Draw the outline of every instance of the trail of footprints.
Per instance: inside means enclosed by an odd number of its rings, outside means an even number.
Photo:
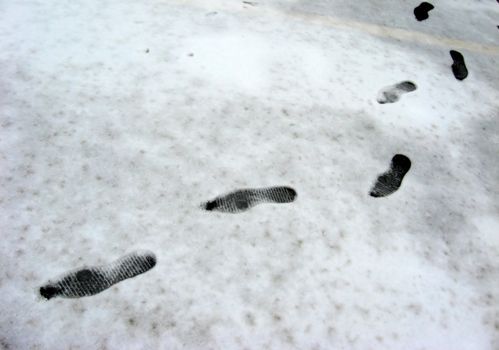
[[[54,280],[49,281],[39,288],[39,295],[48,300],[56,297],[71,298],[77,298],[95,295],[108,289],[118,283],[145,273],[153,268],[156,264],[156,257],[154,253],[149,251],[137,251],[128,254],[106,265],[90,267],[82,267],[64,274]],[[266,203],[282,204],[295,202],[298,193],[292,188],[284,186],[271,187],[250,189],[240,189],[215,198],[202,204],[201,208],[207,211],[216,211],[224,213],[238,213],[246,211],[259,204]],[[398,190],[405,175],[409,170],[411,162],[406,156],[398,154],[393,157],[390,170],[379,176],[370,194],[373,197],[383,197],[393,193]]]
[[[71,298],[77,298],[95,295],[108,289],[112,286],[125,280],[135,277],[152,269],[156,264],[156,257],[154,253],[149,251],[137,251],[124,256],[106,265],[90,267],[82,267],[64,274],[54,280],[49,281],[39,288],[39,295],[48,300],[56,297]],[[250,189],[240,189],[215,198],[202,204],[202,209],[209,211],[218,211],[224,213],[237,213],[246,211],[259,204],[266,203],[282,204],[295,202],[298,193],[292,188],[284,186],[271,187]],[[393,157],[390,170],[378,178],[375,186],[371,191],[370,195],[374,197],[386,196],[398,190],[405,175],[410,167],[410,161],[406,156],[397,155]]]
[[[145,273],[152,269],[156,264],[156,257],[154,253],[149,251],[134,251],[106,265],[90,267],[84,267],[68,272],[52,281],[48,282],[39,288],[39,295],[47,300],[55,297],[76,298],[91,296],[103,292],[118,283]],[[201,206],[202,210],[233,214],[247,211],[260,204],[285,204],[294,202],[297,197],[297,193],[293,188],[284,186],[269,187],[237,190],[204,202]],[[395,154],[392,159],[388,170],[376,178],[369,193],[371,197],[377,198],[389,196],[400,189],[403,180],[411,167],[411,161],[407,156],[400,154]],[[416,84],[410,81],[403,81],[381,89],[378,94],[377,100],[378,104],[396,103],[405,94],[415,91],[417,88]],[[456,79],[463,80],[469,75],[462,53],[451,49],[450,54],[453,61],[451,68]],[[414,15],[419,22],[428,19],[428,12],[434,9],[433,5],[427,2],[423,2],[414,9]]]
[[[459,52],[455,50],[451,50],[450,53],[453,62],[451,66],[452,71],[456,79],[460,80],[464,80],[468,76],[468,72],[467,68],[465,64],[463,55]],[[425,20],[429,18],[429,11],[433,10],[434,6],[430,3],[426,2],[422,2],[421,4],[417,6],[414,10],[414,14],[417,20],[421,21]]]

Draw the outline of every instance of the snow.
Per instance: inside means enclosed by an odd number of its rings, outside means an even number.
[[[13,349],[497,349],[499,345],[499,160],[499,97],[497,4],[490,1],[439,1],[427,21],[417,23],[411,11],[420,2],[404,1],[266,1],[251,5],[229,0],[79,2],[33,1],[0,2],[0,196],[2,241],[0,245],[0,348]],[[89,298],[41,300],[36,291],[44,282],[76,267],[103,265],[140,248],[154,251],[159,261],[152,270]],[[236,189],[274,186],[292,186],[299,194],[294,204],[260,205],[239,215],[200,211],[199,203]],[[377,175],[387,170],[393,154],[406,154],[413,163],[399,191],[384,199],[367,196]],[[375,99],[381,88],[409,79],[419,87],[393,104],[379,105]],[[471,75],[461,83],[452,76],[448,51],[456,48],[463,53]]]

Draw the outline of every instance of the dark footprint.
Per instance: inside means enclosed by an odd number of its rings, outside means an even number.
[[[434,7],[432,4],[431,4],[427,2],[422,2],[421,4],[414,9],[414,14],[417,20],[420,21],[428,19],[429,15],[428,16],[428,12],[435,8]]]
[[[401,185],[403,179],[406,174],[409,170],[411,166],[411,162],[409,158],[404,155],[398,154],[393,157],[391,162],[390,169],[383,174],[379,176],[373,188],[371,189],[370,194],[373,197],[384,197],[389,195],[393,193],[398,190]]]
[[[381,104],[389,103],[393,103],[399,100],[402,95],[409,92],[415,91],[418,87],[412,82],[408,81],[404,81],[397,84],[385,87],[386,88],[381,89],[379,93],[378,92],[377,102]]]
[[[151,269],[156,265],[156,257],[153,252],[145,251],[141,251],[128,254],[113,262],[107,265],[95,267],[87,267],[78,269],[68,273],[54,282],[49,282],[40,288],[40,293],[44,298],[49,299],[56,297],[76,298],[94,295],[107,289],[113,285],[126,279],[134,277]]]
[[[255,189],[246,189],[238,190],[216,198],[203,204],[202,203],[202,208],[209,211],[217,211],[229,213],[235,213],[244,211],[262,203],[289,203],[294,201],[297,196],[297,194],[295,190],[289,187],[274,187]]]
[[[454,75],[456,79],[460,80],[464,80],[468,75],[468,71],[464,61],[463,55],[459,52],[451,49],[450,53],[452,60],[453,58],[452,70]]]

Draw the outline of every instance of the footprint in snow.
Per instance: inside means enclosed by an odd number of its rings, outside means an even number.
[[[414,14],[417,20],[421,21],[425,20],[429,18],[428,12],[435,8],[434,7],[431,3],[426,2],[422,2],[421,4],[414,9]]]
[[[277,186],[279,187],[273,187],[253,189],[242,189],[214,198],[214,199],[202,204],[202,208],[208,211],[216,211],[228,213],[236,213],[245,211],[259,204],[266,203],[288,203],[292,202],[296,199],[297,195],[296,191],[289,187]]]
[[[107,289],[113,285],[126,279],[131,278],[146,272],[151,269],[156,265],[156,256],[151,251],[138,251],[126,255],[115,261],[106,265],[94,267],[84,267],[67,273],[61,277],[54,281],[50,281],[41,287],[39,291],[42,297],[48,300],[54,297],[76,298],[94,295]]]
[[[393,85],[385,87],[378,92],[377,102],[381,104],[392,103],[396,102],[400,99],[403,94],[417,90],[417,85],[410,81],[404,81]]]
[[[375,197],[384,197],[389,195],[393,193],[399,189],[405,176],[411,167],[411,163],[410,159],[406,155],[398,154],[393,157],[391,162],[390,169],[386,172],[378,176],[375,184],[370,192],[370,196]]]

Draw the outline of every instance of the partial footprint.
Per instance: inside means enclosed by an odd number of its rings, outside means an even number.
[[[451,49],[450,53],[452,60],[453,58],[452,70],[454,75],[456,79],[460,80],[464,80],[468,75],[468,71],[464,61],[463,55],[459,52]]]
[[[404,155],[398,154],[393,157],[391,162],[390,169],[383,174],[379,176],[375,184],[371,190],[369,194],[373,197],[384,197],[389,195],[393,193],[398,190],[401,185],[403,179],[406,174],[409,170],[411,166],[411,162],[409,158]]]
[[[420,21],[427,20],[425,19],[429,18],[428,12],[435,8],[434,7],[431,3],[426,2],[422,2],[421,4],[414,9],[414,14],[417,20]]]
[[[238,190],[216,198],[203,204],[202,203],[202,208],[209,211],[217,211],[229,213],[235,213],[245,211],[261,203],[289,203],[294,201],[297,196],[297,194],[295,190],[289,187],[272,187],[256,189],[246,189]]]
[[[399,100],[403,94],[417,90],[417,85],[410,81],[404,81],[394,85],[388,86],[380,90],[379,94],[378,92],[377,102],[381,104],[389,103],[393,103]]]
[[[115,261],[107,265],[95,267],[84,267],[67,273],[56,281],[50,281],[40,288],[40,293],[46,300],[56,297],[76,298],[94,295],[107,289],[113,285],[126,279],[131,278],[146,272],[151,269],[156,265],[156,256],[151,251],[138,251],[126,255]]]

